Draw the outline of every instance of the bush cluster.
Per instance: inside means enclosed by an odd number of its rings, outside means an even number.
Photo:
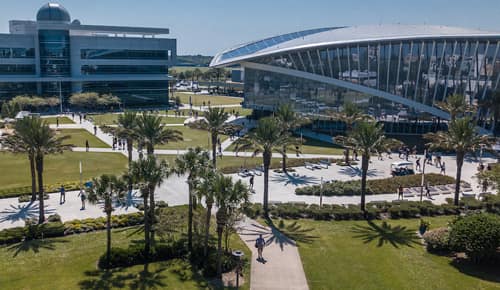
[[[379,194],[396,193],[399,186],[401,185],[406,188],[409,187],[417,187],[421,185],[421,175],[408,175],[406,176],[400,176],[389,178],[381,179],[367,180],[367,194]],[[323,185],[323,195],[326,196],[361,195],[361,180],[352,180],[348,181],[332,181]],[[425,180],[431,185],[439,185],[452,184],[455,182],[454,178],[448,176],[431,173],[426,175]],[[319,196],[321,190],[320,185],[312,185],[314,186],[309,186],[298,188],[294,191],[298,195],[314,195]]]
[[[106,228],[106,217],[93,218],[89,218],[81,220],[73,220],[62,223],[61,218],[57,213],[47,218],[47,223],[39,225],[29,220],[27,221],[25,226],[6,229],[0,231],[0,244],[9,244],[27,240],[50,237],[58,237],[66,235],[74,234],[98,230],[102,230]],[[138,225],[143,223],[143,213],[139,212],[136,213],[124,214],[112,216],[111,223],[112,228],[126,227],[131,226]]]
[[[120,267],[126,267],[145,263],[146,261],[144,250],[144,243],[131,244],[128,248],[111,248],[109,268],[106,262],[106,252],[99,258],[98,263],[99,268],[104,269]],[[163,260],[167,260],[175,258],[181,258],[187,254],[187,249],[183,240],[177,240],[179,241],[165,242],[158,242],[152,247],[150,252],[149,261],[152,262]]]
[[[450,244],[455,251],[462,251],[466,253],[469,258],[476,262],[482,262],[491,258],[494,258],[500,245],[500,216],[486,213],[479,213],[460,217],[450,224],[450,231],[449,240]]]
[[[64,235],[64,225],[60,221],[54,222],[50,222],[43,224],[39,225],[28,221],[26,226],[22,227],[16,227],[0,231],[0,244],[8,244],[20,242],[24,240],[30,240],[43,238],[58,237]]]
[[[106,217],[100,217],[96,218],[89,218],[81,220],[74,220],[68,221],[64,223],[65,231],[66,235],[70,234],[88,232],[98,230],[102,230],[106,228]],[[117,228],[138,225],[143,223],[143,213],[141,212],[127,214],[115,215],[111,217],[111,228]]]
[[[21,195],[23,196],[19,196],[18,201],[19,203],[26,202],[30,202],[31,200],[31,195]],[[45,193],[44,194],[44,200],[45,200],[49,199],[49,195]],[[38,193],[36,196],[36,197],[38,201]]]
[[[3,189],[0,190],[0,198],[8,198],[24,196],[30,196],[26,201],[30,201],[31,197],[31,186],[23,186],[21,187],[15,187]],[[45,185],[45,193],[54,193],[60,191],[61,184],[64,184],[66,192],[67,191],[79,190],[79,181],[73,181],[71,182],[56,183]],[[22,202],[24,201],[19,201]]]
[[[405,218],[417,218],[423,216],[456,215],[465,210],[471,210],[476,209],[495,213],[500,212],[500,196],[492,195],[488,195],[481,201],[465,198],[462,199],[459,206],[454,206],[451,198],[447,204],[437,205],[427,201],[420,202],[416,201],[371,202],[366,204],[366,218],[371,219],[381,218],[382,216],[394,219]],[[310,205],[299,203],[284,203],[270,206],[270,216],[288,219],[308,218],[318,220],[357,220],[366,219],[358,205],[351,204],[347,205],[336,205],[324,204],[321,208],[315,204]],[[243,208],[244,213],[251,218],[255,218],[263,214],[262,204],[246,204]]]
[[[442,227],[426,232],[423,236],[424,242],[425,240],[426,247],[429,252],[447,252],[451,250],[449,242],[449,227]]]

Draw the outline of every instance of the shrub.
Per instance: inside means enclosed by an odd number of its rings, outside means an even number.
[[[24,197],[22,199],[26,201],[21,201],[19,202],[31,201],[31,186],[22,186],[20,187],[16,187],[8,188],[0,190],[0,198],[8,198],[24,196],[28,196],[28,198]],[[66,191],[79,190],[79,181],[70,181],[68,182],[64,182],[61,184],[64,184]],[[52,184],[45,185],[45,193],[52,193],[59,192],[61,183]]]
[[[98,267],[102,269],[121,267],[126,267],[145,263],[144,243],[131,244],[128,248],[111,248],[109,268],[106,262],[107,255],[105,254],[101,255],[98,261]],[[180,240],[168,243],[162,243],[158,242],[151,248],[149,262],[162,261],[185,256],[187,252],[185,245],[184,240]]]
[[[60,215],[58,214],[52,214],[54,215],[50,215],[47,220],[49,222],[60,222],[62,221]]]
[[[105,229],[106,225],[106,217],[99,217],[97,218],[89,218],[81,220],[74,220],[68,221],[64,223],[65,231],[66,234],[70,234],[87,232],[92,231]],[[111,227],[114,228],[131,226],[138,225],[143,223],[143,212],[137,212],[135,213],[116,215],[111,217]]]
[[[15,228],[10,228],[0,231],[0,245],[4,244],[8,244],[20,242],[24,239],[25,228],[23,227],[13,227]]]
[[[493,257],[500,245],[500,217],[492,214],[481,213],[460,217],[451,224],[450,237],[450,243],[454,250],[465,252],[469,258],[476,262],[481,262],[489,257]]]
[[[450,251],[449,234],[449,230],[446,226],[441,228],[438,228],[434,230],[428,231],[423,235],[424,242],[425,240],[427,250],[431,252],[445,252]]]
[[[30,202],[31,200],[31,195],[21,195],[20,197],[19,195],[18,201],[19,203],[26,202]],[[49,199],[49,195],[45,193],[44,193],[43,197],[45,201],[46,200]],[[36,196],[36,197],[38,201],[38,193]]]
[[[367,187],[366,194],[378,194],[395,193],[400,184],[404,187],[417,187],[421,185],[421,175],[409,175],[407,176],[399,176],[390,178],[370,180],[367,180]],[[323,184],[323,196],[361,195],[361,184],[360,180],[340,181],[334,181]],[[431,185],[441,185],[454,183],[454,179],[451,177],[432,173],[430,174],[426,174],[426,180]],[[298,195],[313,195],[320,196],[320,185],[314,185],[298,188],[294,191]]]
[[[262,215],[263,213],[263,211],[262,204],[258,203],[246,203],[242,206],[242,210],[245,215],[253,219],[254,219]]]

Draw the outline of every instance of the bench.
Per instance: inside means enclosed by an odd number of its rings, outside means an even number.
[[[462,191],[462,196],[465,197],[471,197],[475,198],[476,196],[477,195],[473,193],[463,192]]]
[[[328,160],[321,160],[320,159],[319,164],[325,166],[326,169],[328,169],[331,164],[332,163]]]

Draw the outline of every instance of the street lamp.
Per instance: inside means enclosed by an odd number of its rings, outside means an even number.
[[[239,276],[241,272],[241,259],[244,255],[244,253],[240,250],[236,250],[232,252],[233,257],[235,257],[237,261],[236,274],[236,289],[240,288],[239,287]]]

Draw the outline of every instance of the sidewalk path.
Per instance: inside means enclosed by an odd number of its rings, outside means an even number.
[[[238,234],[252,252],[251,265],[250,289],[260,290],[275,289],[291,289],[296,290],[309,289],[298,250],[294,241],[288,238],[275,229],[263,226],[259,224],[254,220],[247,218],[238,227]],[[264,249],[263,256],[266,261],[263,263],[256,260],[258,255],[254,244],[260,233],[266,241],[266,246]]]

